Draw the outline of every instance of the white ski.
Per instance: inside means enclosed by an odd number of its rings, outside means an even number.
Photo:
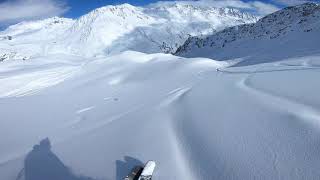
[[[155,161],[148,161],[145,165],[141,174],[138,180],[151,180],[152,178],[153,173],[156,166],[156,165]]]

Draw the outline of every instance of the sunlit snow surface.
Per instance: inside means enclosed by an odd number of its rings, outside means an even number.
[[[0,67],[0,180],[15,180],[23,165],[24,156],[40,140],[48,136],[52,140],[53,151],[69,167],[76,173],[100,179],[120,179],[117,175],[117,162],[123,161],[126,156],[145,162],[152,159],[158,163],[154,175],[154,180],[173,179],[289,179],[318,179],[320,175],[320,95],[320,84],[318,78],[320,74],[320,56],[294,58],[265,64],[228,68],[228,63],[199,58],[195,59],[188,59],[162,54],[153,54],[149,55],[135,52],[125,52],[112,57],[83,59],[79,57],[60,55],[31,59],[27,61],[4,61]]]

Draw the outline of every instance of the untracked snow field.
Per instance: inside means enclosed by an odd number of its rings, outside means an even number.
[[[60,55],[41,57],[24,61],[4,61],[0,65],[0,180],[15,180],[22,168],[25,155],[43,138],[49,137],[52,142],[53,151],[75,174],[88,176],[100,180],[121,180],[136,163],[143,163],[149,160],[154,160],[158,163],[154,176],[155,180],[174,180],[227,179],[233,180],[266,179],[296,180],[307,179],[320,179],[320,80],[320,55],[286,59],[270,63],[236,67],[227,67],[233,62],[222,62],[201,58],[188,59],[164,54],[146,54],[128,51],[116,56],[86,59],[74,56]]]

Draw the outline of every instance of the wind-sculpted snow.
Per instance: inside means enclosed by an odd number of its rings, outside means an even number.
[[[202,58],[188,59],[165,54],[146,54],[135,52],[126,52],[109,57],[85,59],[81,57],[56,55],[23,61],[24,65],[17,61],[5,61],[0,68],[1,83],[0,116],[0,179],[15,180],[21,171],[24,159],[33,146],[47,136],[53,141],[51,151],[77,176],[91,177],[95,179],[121,179],[134,165],[138,165],[151,159],[158,163],[154,176],[154,180],[169,179],[234,179],[282,179],[286,180],[305,179],[317,179],[320,175],[318,169],[320,165],[319,138],[320,103],[317,94],[320,88],[315,77],[319,76],[319,55],[284,59],[280,62],[274,62],[249,66],[229,67],[233,62],[227,63]],[[23,93],[4,96],[16,89],[29,90]],[[8,80],[16,77],[22,77],[21,81]],[[44,77],[55,81],[42,81]]]
[[[204,35],[218,31],[226,27],[247,23],[251,23],[256,21],[258,17],[233,9],[227,8],[203,7],[181,4],[178,1],[176,4],[159,6],[136,7],[128,4],[113,6],[107,6],[96,9],[85,15],[75,20],[56,17],[38,21],[23,22],[16,25],[11,26],[4,31],[0,33],[0,61],[11,59],[27,59],[44,55],[61,53],[65,54],[80,55],[89,57],[116,54],[124,51],[131,50],[147,53],[161,53],[159,52],[171,53],[175,52],[179,46],[183,44],[185,40],[191,36]]]
[[[312,3],[306,3],[301,5],[290,7],[288,7],[259,19],[256,23],[240,25],[228,28],[214,34],[203,37],[191,37],[177,50],[176,55],[188,57],[205,57],[220,60],[227,60],[240,58],[244,61],[237,65],[247,65],[282,60],[290,57],[307,56],[312,55],[316,53],[320,53],[319,45],[320,37],[320,5]]]
[[[50,62],[49,64],[47,60],[37,59],[33,60],[43,60],[40,64],[36,62],[34,63],[21,64],[21,62],[10,63],[4,64],[2,66],[3,71],[0,70],[0,84],[6,84],[0,90],[0,98],[11,97],[15,97],[26,96],[34,94],[42,90],[60,83],[75,75],[81,68],[83,64],[79,62],[75,63],[70,62],[71,58],[64,56],[59,58],[69,59],[69,63],[57,62]],[[53,57],[58,59],[59,57]]]

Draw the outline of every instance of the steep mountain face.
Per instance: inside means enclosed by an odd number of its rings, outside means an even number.
[[[188,57],[207,57],[219,60],[238,59],[243,62],[239,64],[252,64],[275,60],[285,57],[300,55],[310,55],[316,53],[320,53],[319,44],[320,46],[320,6],[314,3],[306,3],[304,4],[292,7],[288,7],[264,17],[255,23],[240,25],[228,28],[209,36],[203,37],[191,37],[179,48],[175,54]]]
[[[178,3],[167,5],[155,5],[144,7],[137,7],[126,4],[115,6],[106,6],[95,10],[75,20],[63,18],[52,18],[40,21],[29,22],[25,22],[12,26],[0,33],[0,56],[2,59],[19,59],[21,55],[27,59],[27,57],[58,53],[63,53],[86,56],[92,56],[114,54],[127,50],[131,50],[149,53],[155,53],[159,52],[172,53],[176,51],[190,36],[204,36],[234,25],[256,22],[258,18],[250,14],[241,12],[235,9],[224,8],[206,7],[207,8],[184,4]]]

